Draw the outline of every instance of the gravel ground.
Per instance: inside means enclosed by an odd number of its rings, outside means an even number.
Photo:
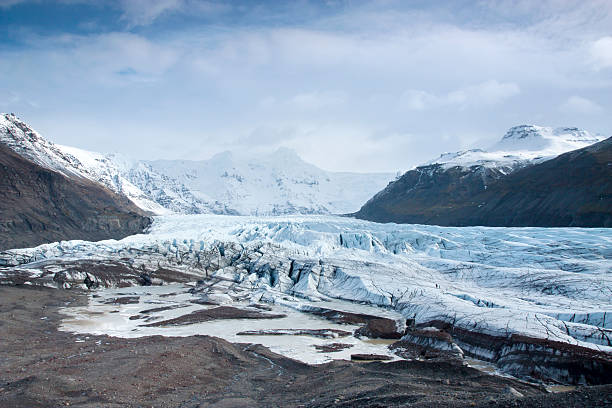
[[[474,369],[450,362],[431,362],[403,361],[390,363],[374,362],[365,363],[341,361],[315,366],[310,366],[272,353],[264,347],[247,344],[233,344],[221,339],[205,336],[174,338],[156,336],[133,339],[122,339],[105,336],[84,336],[57,331],[62,316],[57,312],[60,306],[86,304],[85,292],[0,286],[0,407],[54,407],[67,406],[90,407],[323,407],[330,406],[353,407],[394,407],[404,406],[427,407],[597,407],[612,406],[612,386],[588,387],[565,393],[548,394],[541,388],[520,382],[488,375]]]

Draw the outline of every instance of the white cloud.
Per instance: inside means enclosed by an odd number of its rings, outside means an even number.
[[[590,48],[591,60],[594,65],[596,69],[612,68],[612,36],[607,36],[598,39],[592,43]]]
[[[466,87],[443,94],[435,94],[420,90],[411,89],[404,92],[400,98],[400,107],[409,110],[419,110],[432,109],[452,106],[464,109],[468,107],[489,106],[498,104],[520,93],[520,89],[518,85],[514,83],[501,83],[495,80],[490,80],[478,84]]]
[[[346,102],[346,96],[343,92],[333,91],[313,91],[315,92],[301,93],[294,96],[289,100],[291,105],[303,110],[313,110],[331,108],[339,106]]]
[[[0,49],[0,78],[46,108],[35,110],[19,104],[21,117],[45,124],[40,131],[61,143],[96,150],[122,150],[144,158],[199,158],[223,150],[288,144],[316,164],[336,170],[392,170],[418,164],[442,151],[484,146],[502,136],[508,127],[523,123],[577,125],[596,132],[612,133],[611,125],[604,115],[583,115],[612,105],[612,80],[605,69],[592,70],[591,43],[600,67],[607,65],[604,49],[609,28],[598,28],[599,18],[585,30],[567,24],[533,26],[528,22],[513,24],[470,24],[445,16],[367,9],[359,13],[341,13],[333,18],[290,23],[232,25],[220,19],[212,26],[167,27],[162,24],[139,32],[155,35],[120,32],[31,38],[25,48],[7,47]],[[127,26],[151,24],[171,14],[177,21],[185,12],[224,13],[214,8],[188,9],[195,0],[166,0],[153,3],[127,0],[122,3]],[[72,123],[88,127],[88,138],[77,125],[71,132]],[[467,147],[476,135],[483,143]],[[602,105],[586,100],[575,95],[585,95]],[[580,41],[566,41],[576,34]]]
[[[467,87],[461,90],[454,92],[449,95],[449,99],[459,104],[492,105],[498,104],[520,93],[520,89],[518,85],[512,82],[502,83],[495,80],[490,80],[473,86]]]
[[[152,24],[155,20],[164,15],[172,13],[179,13],[192,15],[190,16],[217,13],[228,10],[230,7],[228,4],[198,0],[119,0],[119,5],[123,12],[122,19],[128,22],[130,28]]]
[[[568,113],[589,114],[595,114],[600,113],[604,110],[600,105],[586,98],[578,96],[570,96],[560,107],[561,111]]]
[[[123,10],[122,19],[128,21],[131,26],[149,25],[156,19],[165,13],[178,10],[182,5],[182,0],[121,0],[120,5]]]
[[[408,89],[401,95],[399,104],[401,108],[418,111],[435,107],[440,106],[443,99],[445,99],[432,94],[425,91],[420,90]]]
[[[0,8],[9,8],[13,6],[24,2],[28,0],[0,0]]]

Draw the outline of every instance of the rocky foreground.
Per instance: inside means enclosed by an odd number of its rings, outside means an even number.
[[[176,407],[301,406],[305,407],[334,406],[393,406],[444,407],[481,406],[602,407],[612,405],[612,386],[583,387],[569,392],[550,394],[541,387],[510,379],[489,375],[459,363],[434,361],[359,362],[339,361],[321,365],[311,366],[275,354],[263,347],[250,344],[233,344],[220,339],[206,336],[195,336],[170,338],[157,336],[134,339],[76,335],[56,330],[62,317],[57,310],[68,305],[83,305],[88,301],[84,291],[0,286],[0,324],[3,335],[0,344],[0,405],[10,407],[47,407],[68,406],[91,407]]]

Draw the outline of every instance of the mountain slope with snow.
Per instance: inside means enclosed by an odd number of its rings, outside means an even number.
[[[54,144],[44,138],[24,122],[13,115],[3,114],[0,117],[0,141],[19,155],[44,168],[58,172],[68,177],[85,179],[102,184],[114,192],[125,196],[142,209],[157,214],[170,213],[166,209],[149,198],[138,188],[121,175],[121,171],[111,160],[100,154]]]
[[[600,197],[593,192],[599,188],[596,184],[593,189],[581,188],[582,195],[573,194],[575,202],[571,203],[562,200],[567,208],[561,208],[556,204],[542,201],[543,192],[551,190],[546,186],[537,184],[537,179],[565,181],[578,162],[560,162],[556,166],[537,167],[555,160],[557,155],[597,143],[604,137],[573,128],[547,128],[528,125],[515,127],[509,130],[503,138],[488,151],[474,150],[443,155],[406,173],[372,198],[356,213],[357,217],[373,221],[446,225],[453,226],[476,225],[501,226],[604,226],[605,218],[598,216],[591,221],[576,215],[581,205],[592,206]],[[594,172],[582,172],[583,182],[602,183],[606,180]],[[520,195],[524,200],[510,209],[503,203]],[[603,167],[594,165],[605,174],[609,170],[605,163]],[[558,192],[569,188],[554,183]],[[521,171],[538,167],[533,173]],[[503,184],[509,177],[513,177],[512,182]],[[540,206],[536,216],[535,206]]]
[[[219,154],[208,160],[200,161],[167,160],[147,161],[132,160],[119,154],[101,154],[67,146],[56,145],[45,139],[25,123],[12,115],[3,114],[0,118],[0,140],[17,153],[44,167],[69,176],[85,178],[102,184],[113,191],[126,196],[139,207],[158,215],[173,213],[192,214],[207,213],[240,215],[321,214],[354,212],[373,194],[381,189],[393,179],[394,175],[390,173],[367,174],[327,172],[303,161],[295,152],[282,148],[271,154],[260,156],[240,156],[228,152]]]
[[[81,239],[96,240],[114,238],[118,239],[133,234],[142,232],[151,222],[147,214],[125,197],[82,175],[73,165],[77,162],[73,157],[64,155],[61,151],[34,134],[30,134],[21,127],[14,127],[2,117],[0,121],[0,250],[18,247],[27,247],[49,242],[70,239]]]
[[[243,156],[228,152],[220,153],[206,161],[195,161],[161,160],[147,163],[153,170],[169,176],[183,184],[197,197],[208,202],[223,203],[235,213],[243,215],[273,215],[299,213],[306,214],[348,213],[356,210],[373,194],[394,178],[391,173],[369,174],[328,172],[303,161],[293,150],[282,148],[270,154],[258,156]]]
[[[473,166],[480,166],[488,168],[508,169],[510,170],[545,161],[555,157],[566,152],[582,148],[604,140],[604,136],[597,134],[592,134],[585,130],[565,127],[556,128],[531,125],[520,125],[509,129],[503,138],[487,149],[475,149],[450,153],[445,153],[433,160],[429,161],[418,167],[423,167],[438,164],[447,169],[454,167],[460,167],[469,168]]]

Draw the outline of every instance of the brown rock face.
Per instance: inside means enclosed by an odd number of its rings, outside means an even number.
[[[354,331],[356,336],[363,336],[372,338],[391,339],[399,339],[402,337],[403,333],[398,332],[395,320],[384,318],[375,318],[367,321],[366,325]]]
[[[515,171],[506,176],[497,170],[477,166],[467,169],[456,167],[446,170],[439,165],[419,167],[406,173],[367,202],[355,215],[359,218],[380,222],[412,223],[448,226],[480,226],[591,227],[612,227],[612,137],[591,146],[566,153],[550,160]]]
[[[69,178],[61,174],[44,168],[20,156],[5,145],[0,145],[0,250],[23,247],[30,247],[54,241],[76,239],[95,241],[105,239],[118,239],[141,232],[150,225],[151,221],[147,214],[125,198],[90,180],[79,178]]]

